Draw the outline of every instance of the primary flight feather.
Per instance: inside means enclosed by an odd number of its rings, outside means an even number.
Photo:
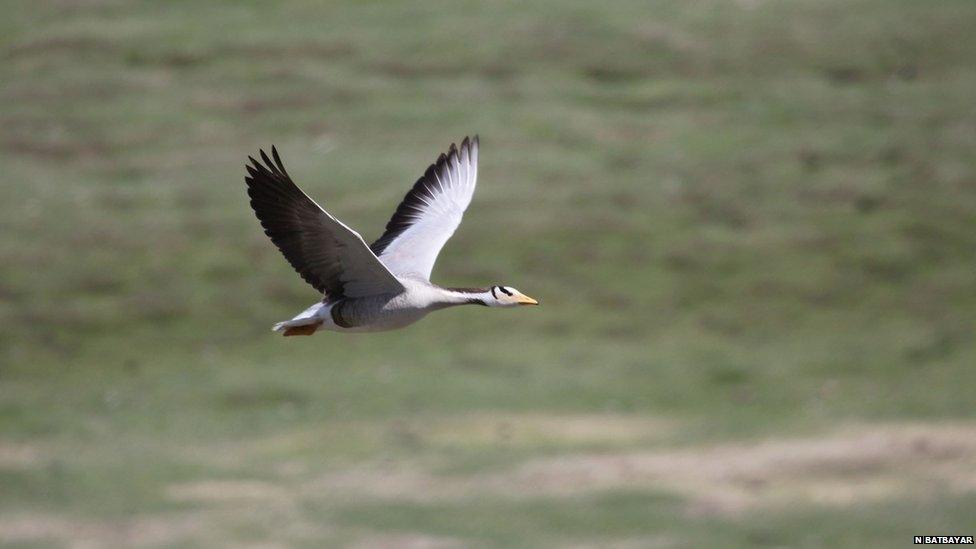
[[[368,246],[362,236],[319,206],[292,181],[274,147],[270,159],[264,151],[260,152],[261,162],[250,156],[245,179],[251,206],[268,236],[303,279],[324,295],[322,299],[291,320],[277,323],[273,329],[286,335],[310,335],[321,329],[346,332],[367,332],[397,329],[417,321],[431,311],[462,304],[475,304],[493,307],[536,305],[537,301],[508,286],[494,286],[476,289],[439,287],[429,280],[436,259],[441,249],[457,228],[473,196],[477,180],[479,139],[475,137],[453,145],[432,164],[408,192],[387,224],[385,234]]]

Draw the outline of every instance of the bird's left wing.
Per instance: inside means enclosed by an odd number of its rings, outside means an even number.
[[[377,258],[359,234],[329,214],[297,187],[285,170],[276,150],[272,148],[273,161],[261,150],[262,163],[250,157],[252,164],[246,167],[249,175],[245,178],[251,205],[267,234],[303,279],[332,300],[347,297],[359,297],[389,293],[400,293],[405,289],[396,278]]]
[[[398,275],[416,275],[429,279],[439,252],[460,224],[464,212],[472,200],[477,178],[479,140],[476,135],[473,139],[465,138],[459,146],[451,145],[447,154],[441,154],[437,161],[431,165],[406,195],[387,225],[385,232],[370,248],[392,272]]]

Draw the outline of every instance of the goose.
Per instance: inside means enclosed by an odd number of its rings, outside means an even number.
[[[303,279],[323,295],[320,300],[292,319],[275,324],[272,329],[286,336],[311,335],[321,330],[339,332],[374,332],[398,329],[414,323],[433,311],[455,306],[472,304],[490,307],[508,307],[538,305],[538,301],[509,286],[495,285],[483,288],[452,288],[439,286],[429,281],[438,253],[458,227],[474,193],[477,179],[479,140],[477,135],[472,139],[465,137],[459,146],[454,144],[429,167],[403,198],[379,239],[368,246],[362,236],[321,207],[297,186],[286,171],[276,148],[272,145],[271,158],[261,149],[259,161],[249,156],[245,181],[251,206],[266,234]]]

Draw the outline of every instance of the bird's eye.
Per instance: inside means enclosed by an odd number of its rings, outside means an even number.
[[[499,290],[505,294],[509,296],[512,296],[513,294],[508,288],[504,287],[499,287]]]

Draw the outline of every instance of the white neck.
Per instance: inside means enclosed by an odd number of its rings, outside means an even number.
[[[435,306],[446,307],[469,304],[491,306],[495,301],[490,292],[491,291],[476,292],[460,291],[452,289],[438,287],[437,297],[435,299]]]

